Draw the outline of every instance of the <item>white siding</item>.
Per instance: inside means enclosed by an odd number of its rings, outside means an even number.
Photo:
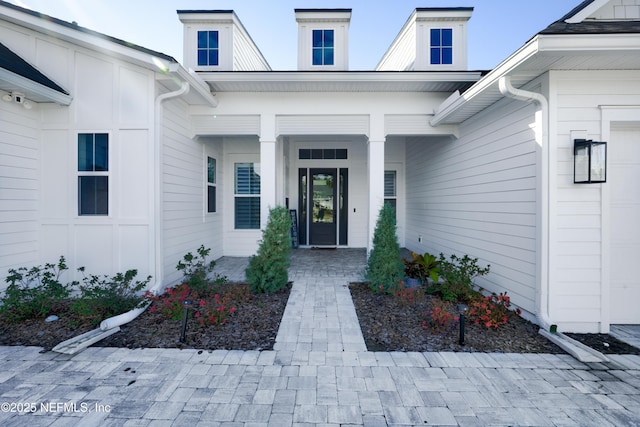
[[[0,291],[6,287],[4,280],[7,269],[38,262],[38,195],[39,176],[38,169],[39,155],[37,110],[26,110],[19,104],[0,102]]]
[[[602,134],[600,105],[638,105],[640,97],[640,76],[635,72],[559,72],[550,73],[552,86],[556,88],[555,95],[550,100],[552,106],[557,104],[557,143],[556,228],[551,243],[555,255],[551,260],[551,281],[552,297],[550,306],[552,318],[565,330],[597,332],[603,311],[601,289],[603,277],[602,264],[603,251],[602,246],[602,187],[612,184],[594,185],[573,185],[573,142],[571,138],[571,131],[581,131],[590,139],[599,140]]]
[[[258,246],[258,241],[261,237],[261,230],[235,230],[235,224],[234,199],[235,192],[234,188],[235,182],[235,163],[260,163],[260,144],[257,137],[225,137],[223,158],[224,168],[223,174],[224,178],[223,193],[221,211],[224,218],[223,230],[224,254],[228,256],[249,256],[256,253]]]
[[[508,291],[516,305],[533,312],[535,306],[536,268],[536,144],[531,126],[535,110],[533,106],[519,102],[502,101],[461,125],[459,140],[440,138],[409,138],[406,150],[406,218],[407,224],[406,245],[410,250],[461,255],[465,254],[480,258],[480,265],[491,264],[491,274],[478,280],[477,284],[493,292]]]
[[[246,32],[241,30],[236,24],[233,31],[233,71],[269,71],[270,68],[257,47]]]
[[[191,132],[187,105],[178,99],[164,102],[162,138],[163,149],[162,162],[162,204],[163,266],[166,284],[177,282],[181,277],[180,273],[174,269],[180,259],[188,252],[194,253],[201,244],[211,249],[210,258],[216,259],[222,256],[223,247],[220,237],[221,224],[220,213],[212,214],[206,213],[206,168],[207,154],[217,158],[218,169],[222,166],[217,143],[190,139]],[[219,186],[218,201],[222,197]]]
[[[414,69],[416,54],[416,24],[413,20],[399,35],[376,68],[377,71],[409,71]]]
[[[155,77],[153,72],[41,33],[30,32],[4,22],[0,26],[0,34],[13,50],[60,84],[72,94],[73,102],[67,107],[47,103],[35,104],[32,110],[25,110],[16,105],[4,103],[0,106],[0,193],[0,207],[0,241],[0,277],[4,277],[7,268],[55,262],[61,255],[66,256],[71,272],[64,280],[81,279],[81,275],[75,271],[78,266],[85,266],[89,274],[110,274],[134,268],[143,276],[154,273],[152,236],[152,202],[153,102]],[[109,216],[79,216],[77,204],[77,134],[84,133],[107,133],[109,137]]]

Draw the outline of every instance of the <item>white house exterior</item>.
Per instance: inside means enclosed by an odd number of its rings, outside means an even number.
[[[212,257],[253,255],[271,207],[282,204],[297,212],[299,245],[369,248],[378,212],[384,202],[395,204],[400,245],[416,251],[469,254],[491,265],[491,273],[479,284],[493,292],[507,291],[527,315],[546,327],[555,323],[562,331],[607,332],[611,323],[639,323],[640,279],[633,275],[633,261],[640,255],[640,197],[632,184],[640,180],[640,0],[588,0],[533,38],[491,72],[467,71],[467,24],[473,8],[417,8],[373,71],[350,71],[347,61],[351,9],[296,9],[299,38],[297,71],[273,71],[234,12],[229,10],[180,10],[177,15],[184,27],[184,64],[175,59],[0,1],[0,40],[12,60],[0,62],[0,117],[0,269],[37,264],[65,255],[73,268],[84,264],[90,272],[110,274],[134,267],[166,286],[180,279],[174,267],[183,254],[203,244],[212,248]],[[573,184],[573,139],[608,141],[608,182],[586,185]],[[15,100],[16,93],[28,101],[31,110]]]

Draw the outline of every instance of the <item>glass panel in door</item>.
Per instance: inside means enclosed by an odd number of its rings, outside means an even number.
[[[310,213],[311,215],[309,227],[310,229],[310,245],[335,245],[337,232],[336,199],[336,169],[311,169],[310,179],[311,187]]]

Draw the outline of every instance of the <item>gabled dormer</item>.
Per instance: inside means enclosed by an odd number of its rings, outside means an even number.
[[[183,38],[183,66],[197,71],[266,71],[271,69],[233,10],[178,10],[179,19],[184,25]]]
[[[467,70],[467,23],[473,11],[472,7],[461,7],[459,8],[416,8],[376,68],[379,71],[436,71]]]
[[[348,70],[348,37],[351,14],[351,9],[295,9],[295,15],[298,26],[298,70],[332,70],[341,71]]]

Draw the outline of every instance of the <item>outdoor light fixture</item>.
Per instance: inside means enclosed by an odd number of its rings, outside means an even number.
[[[574,139],[574,183],[581,184],[602,183],[606,182],[606,169],[607,143],[583,139]]]
[[[188,312],[189,308],[192,304],[192,301],[188,299],[183,300],[184,308],[182,323],[179,340],[179,342],[184,343],[186,342],[186,336],[185,338],[187,325]]]
[[[458,303],[457,308],[459,315],[459,322],[460,326],[459,337],[459,344],[462,346],[466,345],[465,344],[464,338],[465,328],[465,315],[468,309],[468,306],[464,304],[459,304]]]
[[[17,92],[12,92],[6,94],[2,96],[2,100],[6,102],[12,102],[12,101],[23,106],[23,108],[27,109],[31,109],[33,106],[31,102],[27,100],[24,96],[24,94]]]

